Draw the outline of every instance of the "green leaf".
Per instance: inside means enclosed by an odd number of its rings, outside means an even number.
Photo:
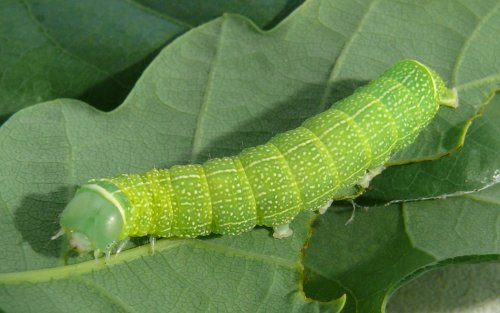
[[[387,312],[392,313],[436,313],[443,312],[474,313],[478,312],[493,313],[497,311],[500,306],[500,299],[497,294],[500,289],[500,263],[492,264],[457,264],[438,269],[425,274],[399,289],[390,300],[387,307]]]
[[[163,15],[168,16],[191,25],[198,25],[218,17],[225,13],[233,13],[248,17],[257,25],[266,29],[270,28],[296,8],[304,0],[275,0],[271,1],[267,0],[248,1],[222,0],[212,1],[202,0],[192,0],[181,3],[177,1],[139,0],[136,2]]]
[[[305,288],[306,294],[325,301],[340,294],[348,294],[345,312],[382,312],[391,293],[403,283],[434,267],[460,262],[500,261],[500,242],[497,237],[498,227],[498,213],[500,209],[500,183],[495,186],[477,193],[439,200],[420,201],[382,207],[373,207],[365,211],[357,212],[353,220],[348,223],[352,216],[352,210],[339,210],[330,212],[316,221],[314,234],[305,255],[304,263],[307,271]]]
[[[308,233],[306,225],[313,213],[303,214],[295,222],[295,237],[278,245],[271,240],[268,230],[261,229],[239,236],[213,237],[207,240],[162,240],[156,245],[157,253],[149,257],[147,246],[126,251],[111,259],[106,265],[103,261],[89,261],[63,267],[0,275],[0,305],[9,312],[26,312],[30,311],[63,312],[77,311],[94,312],[129,312],[133,311],[156,312],[192,312],[200,311],[221,312],[246,312],[264,310],[268,306],[279,312],[339,312],[343,306],[344,298],[328,303],[308,302],[301,293],[299,284],[302,267],[298,252],[303,245]]]
[[[0,103],[0,121],[21,108],[40,102],[64,97],[79,98],[101,109],[111,110],[121,103],[145,68],[162,47],[184,32],[227,12],[239,13],[248,17],[260,26],[273,25],[300,4],[302,0],[216,1],[211,0],[173,1],[141,0],[137,1],[99,1],[95,0],[77,1],[52,0],[48,1],[26,1],[4,0],[0,5]]]
[[[357,2],[317,0],[307,2],[272,31],[262,32],[244,18],[228,15],[193,29],[167,46],[148,67],[122,105],[113,112],[103,113],[77,100],[57,100],[36,105],[17,113],[0,128],[0,246],[0,309],[48,311],[142,310],[145,304],[152,310],[193,311],[275,310],[280,311],[338,310],[343,304],[311,302],[302,295],[300,255],[307,238],[308,215],[294,222],[295,236],[289,241],[275,241],[264,228],[236,237],[213,237],[191,240],[159,240],[155,256],[148,256],[148,247],[141,244],[124,252],[107,266],[84,258],[69,257],[70,267],[63,266],[62,241],[48,241],[58,228],[58,216],[78,185],[87,179],[205,160],[210,157],[235,154],[243,148],[264,142],[276,133],[298,126],[304,119],[323,110],[400,59],[415,58],[434,68],[458,89],[461,105],[457,110],[441,109],[437,118],[412,147],[399,154],[393,164],[436,159],[462,146],[467,127],[488,102],[493,89],[500,87],[500,62],[495,30],[500,29],[500,15],[498,2],[485,0],[467,4],[445,1],[422,2],[385,0]],[[327,300],[347,294],[348,308],[360,312],[379,312],[391,291],[429,266],[445,265],[452,258],[460,257],[458,261],[497,259],[500,249],[491,234],[499,207],[484,201],[487,190],[439,200],[395,204],[388,207],[371,208],[367,213],[357,213],[353,223],[343,226],[352,213],[329,213],[319,218],[305,256],[307,291],[311,297]],[[383,201],[435,197],[461,191],[466,182],[458,182],[457,188],[447,187],[429,194],[424,188],[414,188],[419,194],[391,196],[385,192]],[[491,179],[470,187],[478,190],[490,184],[497,162],[480,163],[481,174]],[[475,141],[494,145],[496,131],[486,131],[477,126],[470,136],[493,136]],[[463,244],[447,235],[452,227]],[[477,152],[490,161],[487,148]],[[376,190],[392,187],[380,182]],[[433,235],[440,236],[439,246],[435,246]],[[449,164],[439,173],[451,173]],[[468,226],[462,215],[467,216],[473,226]],[[498,116],[495,104],[492,116]]]

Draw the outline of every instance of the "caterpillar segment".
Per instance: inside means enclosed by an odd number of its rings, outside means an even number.
[[[81,187],[62,213],[60,234],[66,233],[71,247],[82,253],[92,250],[97,255],[103,252],[109,255],[115,247],[119,253],[126,238],[150,235],[153,248],[155,237],[197,237],[212,233],[233,235],[248,231],[258,225],[273,227],[275,238],[284,238],[293,234],[289,224],[301,210],[317,210],[322,214],[330,207],[332,200],[340,197],[343,189],[359,185],[366,189],[373,177],[381,172],[384,164],[394,152],[411,144],[419,133],[434,117],[440,105],[457,106],[457,91],[446,89],[443,81],[436,73],[417,61],[407,60],[396,63],[377,79],[358,89],[350,96],[337,102],[328,110],[308,119],[298,128],[276,135],[265,144],[247,149],[235,156],[208,160],[205,164],[177,165],[167,169],[154,169],[143,174],[130,174],[92,180]]]

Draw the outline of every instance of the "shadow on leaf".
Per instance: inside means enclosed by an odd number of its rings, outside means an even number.
[[[160,52],[164,48],[162,47],[158,48],[136,63],[115,74],[111,75],[104,80],[88,88],[78,99],[83,101],[102,111],[110,111],[117,108],[125,99],[131,91],[137,81],[147,67]],[[164,44],[166,46],[170,41]]]
[[[198,162],[207,160],[211,158],[235,155],[244,149],[258,145],[263,144],[275,135],[298,127],[308,118],[328,109],[333,103],[350,95],[360,86],[365,85],[368,81],[350,80],[345,80],[334,83],[329,89],[329,94],[327,102],[330,104],[320,109],[320,102],[325,89],[325,85],[312,85],[299,91],[292,97],[281,103],[274,104],[272,109],[266,111],[259,116],[255,117],[240,125],[230,133],[212,141],[208,145],[197,157]]]
[[[41,254],[54,257],[60,257],[61,246],[63,242],[62,240],[49,240],[60,229],[59,220],[60,215],[66,204],[68,199],[74,194],[75,187],[67,187],[62,187],[52,192],[45,194],[30,194],[24,197],[21,205],[15,212],[15,221],[16,227],[22,235],[24,240],[30,244],[34,251]]]

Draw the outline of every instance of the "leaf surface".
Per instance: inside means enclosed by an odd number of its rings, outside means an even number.
[[[443,312],[474,313],[480,312],[493,313],[497,311],[500,304],[500,300],[498,297],[498,290],[500,290],[500,263],[484,264],[459,264],[451,265],[438,269],[432,271],[410,282],[398,290],[390,300],[387,308],[387,312],[392,313],[439,313]]]
[[[167,1],[148,0],[130,1],[113,0],[107,1],[90,0],[80,1],[51,0],[47,1],[28,0],[24,1],[6,0],[0,4],[0,103],[0,123],[10,114],[35,103],[60,98],[78,98],[102,110],[111,110],[121,103],[145,68],[164,46],[183,33],[224,13],[238,13],[250,18],[259,26],[273,25],[300,4],[302,0],[244,1],[225,0]]]
[[[323,303],[308,301],[301,292],[302,272],[301,254],[307,239],[310,215],[304,215],[293,224],[296,235],[289,240],[277,241],[270,237],[268,229],[259,229],[237,237],[213,237],[191,240],[160,240],[155,256],[149,256],[144,242],[139,240],[108,266],[83,258],[69,257],[69,266],[63,266],[62,241],[48,241],[58,228],[58,216],[78,185],[91,178],[144,171],[152,168],[203,161],[211,157],[235,154],[244,148],[265,142],[274,134],[293,128],[376,76],[397,60],[415,58],[437,70],[459,93],[461,106],[457,110],[441,109],[436,119],[422,134],[415,145],[399,154],[391,161],[395,164],[437,159],[463,146],[467,127],[490,100],[494,102],[469,135],[455,162],[446,163],[443,157],[437,174],[457,173],[457,183],[426,189],[433,179],[426,178],[415,188],[400,188],[404,194],[391,193],[390,178],[425,170],[430,161],[408,166],[397,166],[382,174],[367,202],[432,198],[491,186],[499,165],[492,156],[497,138],[498,97],[491,97],[500,86],[500,64],[498,43],[494,38],[500,27],[500,5],[495,1],[460,2],[436,1],[423,3],[411,1],[323,1],[307,2],[271,31],[263,32],[246,19],[228,15],[193,29],[170,44],[150,64],[120,108],[105,114],[80,101],[64,99],[38,104],[16,114],[0,128],[0,246],[0,308],[11,312],[19,309],[56,312],[79,308],[82,312],[100,310],[142,311],[145,302],[152,311],[167,307],[178,311],[195,310],[218,311],[281,309],[285,311],[338,311],[343,302]],[[317,219],[310,244],[305,253],[307,294],[317,299],[329,300],[347,293],[348,311],[381,312],[388,295],[406,279],[410,279],[430,266],[442,265],[457,257],[463,261],[497,259],[500,249],[494,236],[497,206],[484,200],[488,191],[495,200],[498,184],[477,193],[468,193],[437,200],[407,202],[369,209],[368,213],[358,213],[349,227],[342,227],[352,212],[330,213]],[[468,140],[478,148],[467,154]],[[448,235],[451,228],[462,241]],[[433,243],[433,235],[441,237],[439,243]],[[475,177],[471,185],[463,177]]]
[[[351,210],[332,212],[318,219],[315,225],[315,233],[306,252],[304,262],[307,270],[305,292],[322,300],[327,300],[338,295],[348,294],[345,312],[383,312],[390,294],[403,283],[433,268],[451,263],[468,262],[500,262],[500,243],[498,239],[500,200],[500,183],[495,186],[480,192],[446,199],[411,202],[383,207],[373,207],[365,211],[357,212],[353,221],[347,224],[352,214]]]

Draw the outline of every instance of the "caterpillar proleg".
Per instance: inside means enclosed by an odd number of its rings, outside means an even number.
[[[248,231],[258,225],[273,227],[276,239],[292,235],[288,224],[301,210],[318,210],[323,214],[341,189],[357,185],[367,187],[371,179],[378,174],[393,153],[411,144],[423,128],[433,119],[440,105],[455,107],[458,103],[455,89],[448,89],[437,73],[416,60],[404,60],[395,64],[376,79],[355,91],[352,95],[337,102],[329,109],[308,119],[298,128],[276,135],[265,144],[246,149],[236,156],[211,159],[202,164],[177,165],[167,169],[154,169],[142,174],[135,174],[91,180],[80,187],[61,215],[59,235],[66,234],[71,247],[81,253],[92,251],[97,256],[103,253],[110,254],[125,239],[136,236],[171,237],[195,237],[214,233],[232,235]]]

